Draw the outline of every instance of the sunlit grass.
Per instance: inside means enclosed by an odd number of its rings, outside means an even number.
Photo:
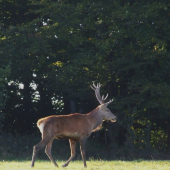
[[[87,166],[89,167],[85,168],[89,170],[170,170],[170,161],[125,161],[100,161],[90,160],[92,161],[87,161]],[[62,161],[57,161],[59,168],[54,167],[54,165],[49,161],[41,161],[37,160],[35,163],[35,167],[31,169],[36,170],[48,170],[46,169],[54,170],[58,169],[63,170],[61,169],[72,170],[81,170],[86,169],[83,167],[83,162],[81,161],[72,161],[69,165],[68,167],[64,168],[60,167],[65,163]],[[5,170],[30,170],[30,166],[31,162],[29,161],[0,161],[0,169]]]

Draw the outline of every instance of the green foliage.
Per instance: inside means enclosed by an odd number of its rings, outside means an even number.
[[[78,1],[65,1],[32,0],[25,3],[18,1],[9,1],[1,0],[0,4],[3,7],[0,13],[1,19],[0,21],[2,30],[1,37],[1,55],[4,62],[10,65],[11,73],[7,80],[10,85],[5,86],[5,90],[9,92],[9,98],[4,109],[5,117],[4,123],[5,127],[3,130],[14,133],[31,133],[35,131],[35,123],[38,118],[53,114],[66,114],[70,113],[70,101],[76,102],[76,112],[83,109],[83,112],[89,112],[97,106],[97,102],[93,93],[89,86],[93,81],[103,83],[102,93],[108,92],[110,98],[115,98],[114,103],[109,106],[113,111],[117,113],[119,118],[117,127],[119,134],[110,134],[111,138],[117,142],[118,146],[123,146],[127,138],[131,138],[133,145],[145,148],[153,147],[162,150],[166,150],[170,145],[168,142],[170,138],[170,127],[167,122],[170,117],[169,111],[170,107],[169,103],[170,97],[170,78],[169,74],[170,62],[169,54],[170,52],[170,14],[170,7],[168,1],[136,1],[130,0],[126,2],[117,0],[99,1],[92,0]],[[160,140],[166,147],[166,149],[160,146]],[[20,88],[21,82],[25,88]],[[103,139],[102,134],[107,132],[104,131],[100,134]],[[34,83],[37,88],[32,88]],[[121,144],[120,139],[124,140]]]

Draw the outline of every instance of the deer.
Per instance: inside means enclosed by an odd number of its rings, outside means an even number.
[[[108,93],[104,98],[104,94],[101,98],[100,91],[101,84],[99,82],[96,86],[93,81],[93,87],[91,84],[90,86],[95,92],[96,97],[100,104],[97,108],[90,112],[86,114],[75,113],[66,115],[52,115],[38,120],[37,125],[42,135],[42,140],[37,144],[33,147],[33,150],[31,167],[34,167],[34,164],[38,151],[44,147],[45,147],[45,152],[49,158],[54,164],[57,168],[59,166],[58,165],[53,158],[51,154],[52,144],[54,139],[68,139],[69,141],[71,151],[71,155],[67,162],[63,165],[62,166],[62,167],[66,167],[75,156],[76,154],[75,149],[76,151],[76,143],[79,142],[80,144],[80,148],[82,159],[84,163],[84,167],[87,167],[85,155],[85,147],[86,141],[91,134],[93,132],[100,129],[102,122],[107,120],[112,122],[116,122],[117,118],[107,107],[109,104],[113,102],[113,99],[105,103],[104,101],[108,98]]]

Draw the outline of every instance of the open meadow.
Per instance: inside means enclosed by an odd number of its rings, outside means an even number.
[[[43,161],[37,160],[35,163],[35,167],[31,169],[36,170],[48,170],[46,169],[54,170],[58,169],[60,170],[64,169],[69,170],[80,170],[84,169],[93,170],[170,170],[170,161],[155,161],[157,160],[151,161],[145,161],[141,160],[133,161],[97,161],[95,160],[87,161],[87,166],[89,167],[85,168],[83,166],[83,162],[81,161],[72,161],[69,165],[69,166],[65,168],[61,167],[62,166],[64,162],[62,161],[57,161],[59,166],[58,168],[54,167],[54,165],[49,161]],[[29,161],[0,161],[0,169],[7,170],[27,170],[32,168],[30,168],[31,162]]]

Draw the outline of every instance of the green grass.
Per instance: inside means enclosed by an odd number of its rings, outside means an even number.
[[[32,169],[35,170],[57,170],[55,169],[64,170],[81,170],[85,169],[90,170],[170,170],[170,161],[144,161],[140,160],[136,161],[97,161],[95,160],[87,161],[87,166],[89,167],[85,168],[83,166],[83,162],[81,161],[74,161],[70,162],[69,166],[65,168],[63,168],[61,167],[64,162],[62,161],[57,161],[59,168],[54,167],[54,165],[49,161],[42,161],[37,160],[35,163],[35,167],[33,168]],[[30,167],[31,162],[29,161],[0,161],[0,169],[7,170],[30,170],[31,168]]]

